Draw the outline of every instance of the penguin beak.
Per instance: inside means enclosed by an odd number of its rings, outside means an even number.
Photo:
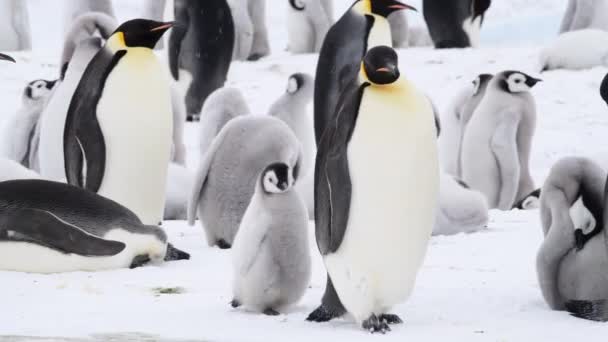
[[[393,0],[389,6],[388,4],[388,8],[396,11],[401,10],[410,10],[418,12],[417,11],[417,9],[411,5],[405,4],[399,1]]]
[[[0,53],[0,60],[4,60],[9,61],[15,63],[17,62],[11,57],[7,55]]]
[[[149,31],[151,32],[155,32],[159,31],[163,32],[169,29],[174,26],[174,22],[165,22],[167,23],[162,23],[161,25],[154,28]]]
[[[531,88],[535,86],[537,83],[542,82],[542,80],[537,78],[532,77],[528,77],[526,81],[526,85]]]
[[[376,69],[376,72],[382,74],[389,74],[393,76],[398,76],[397,68],[393,66],[389,66],[387,67],[383,67]]]

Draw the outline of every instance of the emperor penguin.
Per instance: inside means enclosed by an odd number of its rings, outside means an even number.
[[[422,264],[433,229],[439,190],[439,166],[434,115],[428,98],[399,73],[397,52],[386,46],[371,48],[362,62],[359,78],[354,80],[341,96],[339,110],[335,120],[324,132],[317,154],[315,178],[315,208],[316,240],[327,270],[340,300],[346,309],[364,329],[374,332],[390,331],[389,325],[403,322],[398,316],[388,313],[394,306],[406,300],[413,290],[418,270]],[[390,187],[378,187],[378,179],[388,183]]]
[[[198,121],[202,107],[208,96],[217,89],[222,87],[226,80],[232,57],[235,37],[235,29],[231,12],[226,0],[208,0],[202,1],[174,0],[176,25],[171,32],[169,40],[169,63],[171,74],[174,80],[179,82],[187,91],[185,99],[188,121]]]
[[[188,204],[188,220],[190,225],[194,225],[197,214],[205,231],[208,245],[224,249],[231,248],[245,212],[255,190],[255,185],[259,176],[268,165],[277,162],[286,163],[298,176],[302,158],[301,145],[295,135],[287,125],[279,119],[268,116],[258,116],[248,115],[235,118],[228,122],[213,141],[212,145],[202,158],[196,174]]]
[[[560,33],[591,28],[608,31],[608,0],[569,0],[560,28]]]
[[[96,271],[143,266],[148,263],[159,263],[163,261],[189,259],[188,254],[174,248],[168,243],[166,233],[160,227],[144,225],[134,213],[114,202],[91,192],[66,184],[40,180],[17,180],[0,183],[0,255],[0,270],[34,273],[53,273],[83,271]]]
[[[169,82],[159,61],[154,53],[153,48],[162,36],[174,24],[135,18],[120,25],[88,65],[76,89],[68,110],[64,134],[65,168],[68,182],[114,200],[132,211],[146,224],[161,224],[163,216],[167,174],[172,144],[173,120]],[[133,132],[141,133],[134,139]]]
[[[479,33],[484,20],[486,11],[490,8],[491,0],[423,0],[423,7],[424,17],[428,27],[432,39],[436,48],[458,48],[477,47],[479,42]]]
[[[302,164],[300,168],[299,182],[296,186],[296,190],[300,193],[306,204],[309,211],[309,217],[314,218],[314,167],[315,151],[314,130],[312,120],[308,113],[308,106],[312,101],[313,95],[314,79],[310,75],[302,73],[296,73],[289,77],[286,91],[271,107],[268,114],[284,121],[293,131],[302,144],[303,156]]]
[[[544,237],[536,262],[539,282],[543,296],[550,308],[554,310],[566,310],[577,317],[598,321],[608,321],[608,278],[605,271],[608,267],[608,234],[605,228],[606,200],[605,189],[607,174],[599,165],[589,159],[569,157],[561,160],[554,165],[543,187],[541,195],[541,220]],[[590,221],[576,214],[572,210],[580,200],[591,214]]]
[[[7,158],[15,161],[28,168],[35,168],[31,164],[37,156],[33,150],[37,144],[34,140],[37,125],[41,114],[56,82],[42,79],[38,79],[28,83],[22,96],[22,103],[21,107],[5,124],[2,136],[3,141],[0,147],[3,151],[2,155]]]
[[[302,298],[309,285],[311,274],[311,259],[308,238],[308,218],[306,206],[293,186],[297,176],[289,165],[282,163],[275,163],[265,168],[256,184],[255,192],[245,213],[234,242],[233,253],[233,299],[231,303],[233,307],[244,306],[271,316],[279,315],[279,311],[294,305]]]
[[[462,142],[466,127],[475,111],[485,94],[487,86],[493,75],[489,74],[480,74],[474,79],[472,83],[460,91],[453,100],[447,111],[445,111],[441,119],[443,129],[438,141],[439,143],[440,160],[444,171],[457,178],[462,178],[461,159]]]
[[[562,69],[577,70],[588,69],[599,66],[608,66],[608,32],[597,29],[585,29],[570,32],[566,32],[557,37],[555,41],[543,49],[540,54],[540,61],[541,71],[547,71],[557,69]]]
[[[433,235],[451,235],[465,233],[473,233],[485,229],[489,221],[489,209],[484,195],[477,191],[471,189],[463,182],[444,172],[440,174],[440,186],[439,201],[435,225],[433,231]]]
[[[266,22],[266,0],[228,0],[234,21],[235,29],[235,44],[233,54],[233,59],[243,61],[256,61],[270,54],[270,47]]]
[[[536,105],[530,91],[540,80],[519,71],[504,71],[493,77],[487,87],[486,93],[473,114],[466,128],[462,145],[461,163],[462,171],[462,180],[472,188],[484,194],[491,209],[510,210],[516,202],[527,196],[536,189],[529,168],[532,141],[536,126]]]
[[[71,29],[74,21],[79,17],[84,14],[91,12],[103,13],[115,19],[115,12],[112,4],[112,0],[66,0],[64,3],[64,11],[63,22],[65,26],[64,31],[66,32]]]
[[[251,111],[241,91],[235,88],[220,88],[210,95],[203,108],[201,118],[199,125],[200,129],[200,137],[199,144],[201,156],[205,156],[215,138],[218,134],[229,121],[237,117],[244,115],[250,115]]]
[[[288,51],[295,54],[316,53],[320,52],[324,39],[333,23],[333,13],[329,12],[330,8],[326,5],[332,0],[290,0],[287,10]]]
[[[335,24],[330,28],[322,46],[316,72],[314,94],[314,115],[315,137],[318,144],[325,129],[334,119],[337,110],[336,106],[341,93],[351,80],[357,77],[360,64],[367,50],[380,45],[391,46],[392,41],[389,23],[386,18],[393,13],[407,9],[416,10],[412,7],[396,0],[357,0]]]
[[[103,45],[103,40],[108,38],[118,25],[114,19],[102,13],[90,13],[80,16],[74,23],[66,37],[61,62],[60,79],[53,92],[40,118],[39,124],[39,149],[38,156],[41,175],[46,179],[58,181],[66,181],[63,142],[66,119],[71,99],[89,63]],[[102,37],[96,37],[97,33]]]
[[[0,12],[3,16],[0,22],[0,51],[18,51],[31,50],[32,46],[31,28],[30,26],[27,2],[22,0],[2,0],[0,3]]]
[[[164,18],[166,6],[166,0],[144,0],[143,5],[143,14],[142,18],[147,19],[158,21],[164,21]],[[161,50],[164,48],[164,39],[160,39],[155,48]]]

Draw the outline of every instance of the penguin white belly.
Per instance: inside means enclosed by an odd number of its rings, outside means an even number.
[[[340,248],[335,253],[325,256],[325,263],[343,303],[359,323],[373,314],[381,314],[409,297],[419,268],[422,264],[433,227],[438,194],[438,152],[432,111],[428,102],[424,103],[414,98],[406,99],[375,92],[368,88],[363,97],[355,130],[348,147],[349,168],[352,184],[352,194],[348,226]],[[419,104],[412,108],[412,101]]]
[[[99,194],[122,204],[137,214],[144,224],[155,225],[162,221],[165,199],[165,193],[172,142],[172,115],[169,83],[158,61],[150,50],[136,48],[129,51],[116,66],[110,74],[106,82],[103,94],[98,106],[97,116],[106,145],[106,167]]]
[[[467,35],[469,39],[470,45],[474,48],[479,46],[479,40],[481,25],[481,17],[477,17],[477,18],[473,20],[470,18],[465,19],[463,23],[463,30]]]

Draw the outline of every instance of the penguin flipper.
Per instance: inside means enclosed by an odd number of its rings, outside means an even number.
[[[65,221],[47,211],[35,209],[7,209],[2,214],[0,218],[0,240],[28,242],[35,243],[58,251],[63,253],[94,257],[113,256],[122,252],[127,246],[123,243],[118,241],[106,240],[90,234],[80,228]]]
[[[104,137],[96,117],[91,120],[81,121],[77,137],[86,162],[86,178],[84,186],[87,190],[97,192],[101,186],[102,181],[104,176],[106,159],[106,149]]]
[[[498,198],[498,209],[505,210],[510,210],[515,203],[520,179],[520,165],[516,140],[519,122],[515,113],[508,112],[501,115],[504,117],[497,127],[491,141],[491,148],[499,168],[499,174],[501,187]]]

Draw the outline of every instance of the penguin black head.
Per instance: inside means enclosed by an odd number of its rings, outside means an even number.
[[[600,89],[600,93],[604,101],[608,104],[608,74],[607,74],[604,79],[601,85]]]
[[[15,63],[17,62],[11,57],[7,55],[0,53],[0,60],[4,60],[9,61]]]
[[[143,19],[135,19],[126,22],[119,26],[111,37],[118,36],[125,47],[143,47],[153,49],[164,33],[175,24],[172,22],[160,22]]]
[[[384,85],[393,83],[399,79],[400,75],[398,67],[398,56],[393,48],[386,46],[380,46],[370,49],[364,58],[363,67],[368,80],[373,84]]]
[[[478,95],[482,89],[484,89],[492,78],[493,78],[493,74],[481,74],[473,81],[474,91],[473,95]]]
[[[519,71],[506,71],[497,76],[500,78],[500,85],[501,89],[511,94],[526,92],[528,91],[538,83],[542,81],[541,79],[538,79]]]
[[[294,182],[294,177],[290,172],[290,168],[287,164],[283,163],[275,163],[270,165],[263,171],[261,179],[261,184],[262,188],[266,194],[278,194],[283,193],[289,190],[292,186]]]
[[[24,93],[25,97],[31,100],[37,100],[48,95],[54,86],[57,81],[51,81],[39,79],[31,82],[26,86]]]
[[[294,94],[304,86],[305,81],[305,77],[304,75],[300,73],[296,73],[296,74],[291,75],[288,80],[288,84],[286,92],[290,94]]]
[[[394,12],[407,9],[417,11],[415,7],[411,6],[399,1],[395,0],[358,0],[353,6],[361,6],[362,13],[369,14],[375,14],[386,18]]]

